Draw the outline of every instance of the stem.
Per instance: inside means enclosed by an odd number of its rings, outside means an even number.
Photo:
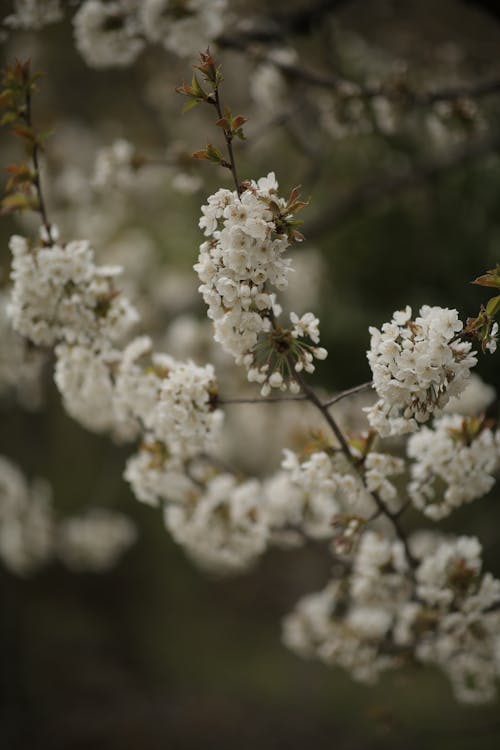
[[[323,406],[328,408],[343,399],[356,394],[364,391],[373,388],[373,381],[370,381],[346,390],[339,393],[333,397],[329,400],[323,403]]]
[[[276,403],[294,401],[306,401],[308,398],[305,394],[293,396],[294,395],[259,398],[239,398],[217,399],[217,405],[246,404],[255,404]]]
[[[342,431],[332,416],[328,411],[328,407],[322,403],[312,388],[306,383],[301,375],[297,374],[296,376],[307,399],[320,411],[335,435],[340,444],[342,451],[350,463],[359,475],[361,480],[366,487],[364,478],[360,470],[360,466],[351,452],[349,445]],[[407,559],[411,569],[415,568],[417,563],[409,548],[408,540],[399,520],[400,511],[392,512],[376,492],[371,491],[370,493],[377,507],[378,511],[390,521],[398,538],[401,542],[404,548]]]
[[[224,136],[226,143],[229,160],[229,165],[233,178],[233,179],[238,196],[240,197],[242,192],[237,172],[232,143],[233,137],[230,131],[223,129]],[[216,108],[219,119],[224,117],[219,91],[218,84],[214,92],[214,98],[213,102]]]
[[[308,400],[315,405],[318,410],[320,411],[334,433],[341,447],[342,451],[351,464],[355,465],[355,460],[351,452],[346,439],[341,430],[334,419],[328,411],[327,407],[323,404],[311,387],[307,384],[301,375],[297,373],[295,376]]]
[[[37,196],[38,202],[38,209],[50,244],[54,242],[51,225],[48,219],[42,188],[39,161],[38,145],[35,138],[33,145],[31,156],[34,169],[34,175],[33,182]],[[32,129],[32,102],[30,86],[28,85],[26,89],[26,95],[25,99],[26,107],[26,111],[24,115],[24,119],[28,127]]]

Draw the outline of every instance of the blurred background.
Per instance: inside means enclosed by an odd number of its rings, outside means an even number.
[[[303,594],[323,587],[331,564],[321,546],[267,553],[255,570],[236,579],[220,580],[199,572],[165,532],[160,512],[138,504],[121,476],[130,448],[86,431],[66,414],[51,378],[51,358],[47,353],[33,377],[7,379],[0,393],[0,449],[31,481],[40,476],[49,481],[57,514],[62,518],[94,506],[119,511],[134,520],[139,538],[111,569],[99,573],[73,571],[56,561],[22,575],[0,565],[1,747],[44,750],[157,749],[296,748],[497,748],[500,737],[499,703],[477,708],[458,706],[444,677],[423,667],[390,674],[372,689],[355,684],[344,673],[300,660],[280,643],[280,620]],[[463,316],[474,315],[489,293],[468,282],[500,261],[500,14],[496,2],[409,0],[263,1],[230,2],[224,11],[224,27],[210,45],[224,69],[224,100],[248,118],[247,140],[235,147],[240,176],[256,179],[274,170],[284,195],[299,183],[312,202],[303,215],[306,242],[293,250],[297,270],[288,299],[290,309],[314,310],[321,318],[322,342],[330,354],[314,376],[316,384],[331,392],[367,381],[368,325],[380,325],[405,304],[457,307]],[[201,203],[220,186],[231,187],[227,174],[212,165],[191,161],[189,154],[220,137],[202,106],[182,115],[183,102],[173,88],[190,77],[193,58],[183,58],[158,44],[148,46],[129,68],[95,70],[75,48],[71,17],[79,3],[62,3],[69,12],[62,21],[33,32],[3,25],[2,62],[31,57],[33,68],[44,72],[35,104],[35,118],[43,130],[53,130],[42,165],[49,212],[65,238],[89,237],[99,262],[124,265],[124,286],[142,312],[142,330],[154,334],[158,345],[176,356],[216,362],[222,383],[233,396],[242,383],[212,342],[194,272],[201,235],[197,225]],[[265,475],[278,465],[280,449],[302,417],[290,418],[280,430],[276,411],[252,425],[247,406],[227,416],[239,436],[233,449],[241,468]],[[455,513],[443,528],[476,535],[483,541],[488,569],[500,576],[498,491]],[[0,289],[8,284],[8,236],[35,228],[29,217],[1,220]],[[16,141],[4,128],[0,135],[0,160],[4,166],[20,158]],[[500,388],[498,357],[484,357],[477,370],[486,382]],[[13,3],[2,1],[2,19],[12,13]],[[5,354],[9,334],[0,327]],[[409,514],[408,528],[422,520]]]

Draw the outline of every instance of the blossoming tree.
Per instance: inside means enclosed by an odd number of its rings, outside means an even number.
[[[307,203],[295,186],[283,198],[275,174],[240,176],[234,144],[245,137],[246,120],[222,103],[223,71],[209,49],[201,53],[192,81],[177,87],[188,109],[198,106],[213,114],[213,138],[220,134],[221,147],[209,143],[193,155],[226,171],[232,182],[206,198],[198,224],[204,236],[194,268],[210,325],[211,362],[198,364],[193,355],[159,350],[116,262],[99,263],[90,240],[70,235],[52,220],[42,162],[46,141],[33,119],[32,102],[38,79],[27,62],[16,62],[5,69],[1,98],[4,121],[25,145],[27,159],[11,164],[2,213],[37,214],[39,230],[11,237],[10,285],[0,321],[10,353],[0,374],[10,389],[22,378],[38,381],[43,358],[53,358],[53,377],[66,412],[86,429],[135,446],[123,472],[137,500],[160,510],[166,529],[198,566],[218,574],[241,574],[271,547],[293,548],[313,541],[324,544],[332,558],[332,575],[322,590],[302,598],[283,622],[283,640],[294,652],[345,668],[356,680],[372,683],[384,672],[418,662],[437,665],[449,678],[459,701],[477,703],[492,700],[500,672],[500,581],[483,569],[481,542],[474,536],[445,534],[437,527],[405,523],[411,508],[434,523],[490,491],[500,466],[500,432],[487,410],[495,395],[473,372],[481,357],[495,354],[500,293],[463,322],[457,309],[423,304],[415,315],[409,305],[393,313],[390,321],[369,329],[370,381],[333,394],[317,391],[309,377],[326,357],[316,312],[287,299],[296,263],[290,250],[304,239],[298,228]],[[0,555],[10,569],[23,574],[55,554],[71,569],[107,569],[135,538],[135,529],[122,514],[91,513],[59,522],[54,519],[46,486],[30,488],[14,465],[0,458]],[[212,39],[230,47],[221,19],[225,3],[149,1],[104,2],[90,0],[80,3],[73,18],[76,47],[90,66],[130,65],[147,45],[161,41],[168,50],[184,54]],[[276,422],[307,411],[313,427],[298,449],[285,448],[279,464],[269,471],[245,473],[235,458],[230,431],[240,429],[234,413],[246,402],[254,411],[274,410]],[[127,142],[119,142],[99,155],[93,186],[128,184],[149,162]],[[59,20],[63,4],[18,1],[6,22],[12,28],[39,27]],[[391,89],[363,91],[340,81],[346,101],[375,99],[379,114],[390,106]],[[279,56],[266,66],[300,76],[313,74]],[[478,275],[475,284],[499,291],[500,267]]]

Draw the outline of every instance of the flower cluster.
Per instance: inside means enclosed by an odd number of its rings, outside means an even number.
[[[289,473],[291,482],[301,490],[306,500],[305,505],[307,509],[304,520],[305,531],[312,536],[327,538],[332,536],[332,523],[337,515],[346,512],[355,514],[368,515],[374,510],[373,502],[360,477],[353,471],[352,467],[343,454],[337,452],[332,454],[325,451],[318,451],[311,454],[303,463],[294,452],[285,449],[285,457],[282,463],[282,468]]]
[[[459,396],[451,398],[443,410],[443,414],[459,414],[465,416],[477,416],[483,414],[495,400],[496,396],[496,392],[494,387],[486,383],[475,373],[471,373],[470,377],[466,386]]]
[[[500,431],[493,431],[483,418],[454,416],[450,415],[436,420],[432,428],[424,427],[417,433],[411,436],[407,445],[408,456],[414,460],[411,466],[411,480],[408,486],[408,493],[416,507],[433,520],[441,519],[463,504],[484,496],[496,482],[493,475],[500,465]]]
[[[323,591],[303,598],[284,622],[284,638],[286,645],[305,657],[315,657],[348,670],[355,679],[365,682],[374,682],[383,671],[399,667],[414,656],[420,661],[440,666],[449,676],[458,699],[465,702],[483,702],[493,699],[500,668],[497,657],[500,595],[500,582],[488,574],[481,576],[481,547],[475,538],[461,537],[452,541],[428,534],[412,539],[413,552],[417,561],[415,596],[408,575],[408,565],[401,543],[389,540],[372,532],[366,532],[362,537],[349,574],[341,580],[332,580]]]
[[[70,570],[96,572],[106,571],[115,565],[124,552],[135,542],[137,534],[134,524],[123,514],[103,509],[90,510],[85,515],[69,517],[61,521],[56,519],[53,507],[51,489],[46,481],[38,479],[29,484],[19,469],[7,458],[0,456],[0,558],[9,570],[20,576],[30,575],[56,557]]]
[[[114,0],[108,3],[101,0],[85,0],[76,13],[73,20],[75,43],[78,50],[88,65],[95,68],[118,67],[124,67],[133,63],[146,45],[140,35],[141,29],[137,16],[137,0]]]
[[[28,575],[48,562],[53,553],[53,524],[50,489],[45,481],[37,480],[30,486],[21,472],[13,463],[3,456],[0,456],[0,557],[5,565],[17,575]]]
[[[0,289],[0,398],[15,395],[22,406],[29,409],[35,409],[40,406],[42,399],[42,373],[46,358],[43,352],[33,347],[13,330],[7,314],[8,294]]]
[[[199,258],[195,268],[201,281],[200,291],[208,307],[208,315],[214,322],[214,338],[234,357],[236,362],[246,367],[249,381],[261,383],[263,395],[268,395],[271,388],[300,390],[294,372],[314,372],[313,358],[324,359],[327,351],[315,345],[319,343],[318,321],[311,312],[299,318],[295,313],[291,313],[292,329],[281,328],[275,320],[282,311],[272,290],[283,290],[287,286],[291,260],[283,257],[290,244],[290,232],[292,216],[286,201],[278,196],[278,186],[274,174],[270,173],[267,177],[247,184],[240,197],[236,191],[221,189],[209,198],[207,205],[203,206],[200,225],[209,239],[201,245]]]
[[[70,346],[64,343],[58,345],[55,350],[56,360],[54,379],[63,399],[63,404],[68,414],[88,430],[98,433],[110,432],[119,440],[133,439],[137,431],[135,423],[118,413],[115,404],[114,373],[119,366],[120,354],[117,350],[105,348],[101,350],[79,345]]]
[[[56,541],[58,556],[67,568],[73,571],[104,572],[114,567],[123,554],[137,540],[137,531],[130,519],[120,513],[102,508],[95,508],[79,516],[67,518],[60,522],[57,529]]]
[[[302,463],[296,454],[285,449],[285,458],[281,467],[289,473],[291,482],[302,490],[307,498],[308,513],[318,518],[319,523],[320,536],[332,536],[331,523],[337,514],[362,517],[371,515],[375,509],[372,493],[377,493],[390,509],[397,496],[397,490],[390,478],[401,474],[404,470],[404,461],[394,456],[370,451],[358,465],[358,472],[340,451],[315,451]]]
[[[132,341],[124,351],[116,378],[115,407],[122,420],[133,419],[148,434],[147,438],[163,445],[167,454],[185,460],[193,457],[199,453],[210,452],[216,443],[219,430],[222,423],[223,413],[214,407],[217,391],[214,370],[211,365],[200,367],[191,362],[180,362],[165,354],[160,354],[152,352],[152,341],[147,337],[141,337]]]
[[[15,29],[32,29],[37,30],[62,19],[63,15],[60,0],[14,0],[14,12],[2,20],[5,25]]]
[[[31,247],[27,240],[16,235],[11,238],[10,247],[13,255],[11,277],[14,283],[8,311],[14,329],[37,345],[52,345],[61,340],[70,345],[78,343],[95,347],[111,341],[119,341],[137,320],[137,313],[125,297],[120,294],[115,286],[115,279],[122,269],[117,267],[97,266],[94,262],[94,254],[87,241],[73,241],[66,244],[49,244]]]
[[[411,308],[407,306],[404,311],[395,312],[392,321],[383,325],[381,330],[371,327],[371,347],[368,353],[368,360],[372,370],[374,385],[380,400],[367,411],[370,424],[383,436],[407,433],[416,431],[420,423],[426,422],[434,412],[443,408],[452,396],[457,396],[465,388],[472,368],[477,362],[469,342],[461,341],[458,335],[463,327],[456,310],[436,307],[423,306],[418,317],[413,322]]]
[[[127,189],[133,182],[136,170],[136,154],[134,146],[128,141],[124,139],[117,139],[110,146],[100,149],[97,153],[94,167],[93,184],[97,189],[104,190],[114,189],[121,190]]]
[[[208,42],[215,39],[222,31],[224,23],[223,19],[228,0],[173,0],[142,0],[139,16],[145,36],[151,42],[159,42],[169,51],[181,57],[189,57],[197,54],[200,49],[206,48]]]
[[[182,57],[191,56],[220,34],[223,28],[223,12],[226,7],[226,0],[113,0],[109,2],[102,0],[84,0],[73,19],[76,46],[88,65],[97,68],[128,66],[135,61],[147,43],[160,43],[169,51]]]
[[[284,641],[287,646],[303,656],[319,658],[328,665],[334,664],[348,670],[356,680],[369,683],[374,682],[382,672],[398,666],[398,655],[389,648],[388,641],[395,612],[406,597],[406,561],[399,542],[391,542],[369,531],[362,538],[351,579],[346,580],[332,580],[322,592],[307,596],[298,603],[295,610],[284,619]]]
[[[498,660],[500,615],[500,582],[488,573],[482,575],[481,546],[475,537],[459,537],[451,540],[433,534],[417,551],[422,561],[416,572],[418,602],[409,602],[401,609],[394,633],[396,642],[404,647],[411,644],[417,659],[425,663],[436,664],[448,675],[457,699],[466,703],[484,703],[494,699],[496,691],[495,683],[500,675],[500,664]]]
[[[268,535],[268,525],[262,501],[261,483],[253,479],[240,483],[231,474],[221,474],[208,482],[206,488],[190,501],[182,504],[168,504],[165,509],[165,523],[173,537],[199,565],[213,572],[221,574],[233,573],[249,567],[266,548]]]

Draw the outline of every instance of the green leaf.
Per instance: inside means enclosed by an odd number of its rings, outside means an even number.
[[[494,297],[489,300],[486,306],[486,310],[489,316],[493,317],[497,315],[500,310],[500,295]]]
[[[193,108],[199,103],[199,100],[195,99],[190,99],[185,103],[183,107],[182,112],[185,113],[192,109]]]

